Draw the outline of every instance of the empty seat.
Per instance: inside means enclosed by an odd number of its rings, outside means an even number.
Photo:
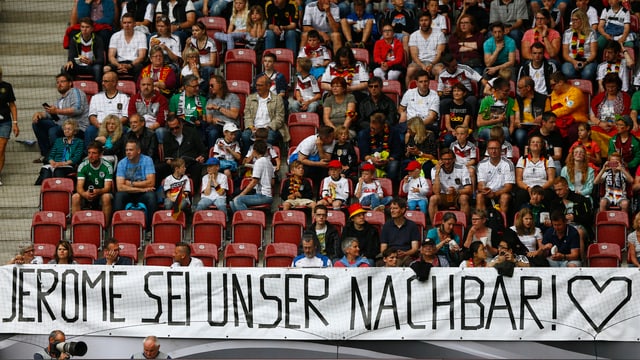
[[[112,230],[111,233],[113,238],[117,239],[119,243],[127,243],[134,244],[138,250],[141,248],[142,240],[144,235],[145,221],[145,215],[143,211],[137,210],[121,210],[113,213],[111,226]]]
[[[266,218],[264,212],[253,210],[240,210],[242,211],[237,211],[233,214],[232,223],[232,242],[237,243],[249,243],[254,245],[258,248],[262,248],[264,240],[264,231],[266,227]]]
[[[78,264],[92,264],[98,257],[97,248],[94,244],[88,243],[71,243],[73,251],[74,259]]]
[[[231,243],[226,246],[224,252],[224,265],[227,267],[255,267],[258,260],[258,249],[255,244],[247,243]]]
[[[621,249],[617,244],[613,243],[597,243],[595,244],[590,244],[588,248],[587,253],[588,263],[589,267],[619,267],[621,260]]]
[[[242,80],[252,84],[254,76],[254,71],[256,67],[256,54],[254,50],[248,49],[232,49],[225,52],[224,71],[226,80]]]
[[[402,96],[402,86],[400,82],[396,80],[385,80],[382,87],[385,95],[386,95],[398,105]]]
[[[71,205],[71,197],[74,190],[74,184],[72,180],[68,178],[49,178],[42,181],[40,196],[40,211],[59,211],[63,212],[65,216],[69,216]]]
[[[267,245],[264,255],[265,267],[290,267],[294,258],[297,256],[297,252],[298,248],[296,245],[289,243],[272,243]]]
[[[39,256],[43,258],[43,263],[46,264],[51,260],[54,258],[56,250],[56,245],[48,243],[41,243],[37,244],[34,244],[34,256]]]
[[[32,242],[35,244],[50,244],[54,246],[60,241],[64,239],[64,233],[66,229],[66,218],[63,212],[57,211],[41,211],[34,213],[32,218],[31,235]]]
[[[117,83],[117,90],[130,96],[131,97],[135,95],[137,91],[136,84],[134,81],[130,80],[119,80]]]
[[[328,222],[334,226],[335,226],[340,236],[342,235],[342,230],[346,224],[346,216],[344,212],[340,210],[328,210],[327,215],[327,222]]]
[[[73,82],[73,87],[81,90],[86,94],[88,103],[90,101],[91,97],[99,92],[99,86],[97,82],[96,81],[88,80],[76,80],[74,81]]]
[[[186,224],[186,218],[183,211],[179,214],[177,219],[174,219],[171,211],[165,210],[159,210],[154,213],[152,223],[152,242],[157,243],[171,243],[175,244],[183,241]]]
[[[226,222],[226,217],[223,211],[217,210],[201,210],[194,213],[192,223],[193,243],[206,243],[215,244],[220,249],[222,248],[222,244],[225,238]]]
[[[620,249],[626,249],[627,230],[629,227],[629,222],[627,213],[622,211],[610,210],[605,211],[601,211],[596,214],[595,226],[596,230],[596,243],[608,243],[617,244]]]
[[[384,212],[378,211],[367,211],[365,214],[365,220],[370,224],[374,226],[378,230],[378,234],[382,234],[382,228],[385,222],[386,221]]]
[[[128,258],[132,260],[132,265],[136,265],[138,261],[138,247],[135,245],[131,243],[125,243],[119,242],[119,247],[120,249],[119,256]]]
[[[199,259],[203,262],[204,266],[211,267],[217,266],[218,258],[218,248],[215,244],[211,243],[190,243],[191,252],[191,256]]]
[[[302,234],[306,225],[306,217],[304,211],[294,210],[280,210],[282,211],[277,211],[273,214],[272,223],[272,241],[275,243],[279,243],[284,242],[293,244],[297,247],[301,243]]]
[[[153,266],[171,266],[173,263],[173,257],[175,249],[175,244],[169,243],[152,243],[145,246],[144,255],[143,262],[144,260],[144,265]]]
[[[81,243],[92,244],[97,248],[101,248],[103,241],[103,237],[105,226],[105,217],[103,211],[86,210],[82,210],[73,214],[71,226],[71,239],[73,243]]]

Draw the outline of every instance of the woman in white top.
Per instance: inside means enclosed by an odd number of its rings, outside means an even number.
[[[521,157],[517,162],[515,171],[516,185],[516,191],[515,204],[525,204],[529,202],[530,196],[530,191],[533,186],[538,185],[545,189],[545,200],[551,199],[555,194],[551,191],[555,174],[555,168],[553,162],[551,162],[544,156],[543,149],[544,139],[539,135],[534,135],[529,138],[528,147],[528,154]]]
[[[633,256],[629,256],[629,261],[628,266],[633,267],[640,267],[640,231],[640,213],[637,213],[633,220],[633,224],[634,231],[627,236],[628,252]]]
[[[487,257],[491,258],[498,253],[498,249],[492,246],[492,229],[486,226],[487,214],[485,210],[476,209],[471,218],[472,224],[467,234],[465,243],[463,248],[470,249],[473,242],[479,241],[484,244],[487,252]]]
[[[487,252],[485,246],[481,242],[477,241],[471,244],[470,249],[470,253],[472,254],[471,258],[462,262],[459,267],[461,268],[476,267],[488,267],[487,256]]]
[[[515,231],[523,245],[527,248],[527,257],[532,258],[543,254],[543,252],[538,245],[542,240],[542,233],[540,228],[536,227],[535,224],[532,211],[528,208],[523,208],[518,213],[516,217],[514,226],[510,228]]]

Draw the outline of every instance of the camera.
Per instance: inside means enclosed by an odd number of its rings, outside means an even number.
[[[50,348],[50,355],[53,357],[58,358],[61,353],[67,353],[73,356],[84,356],[87,351],[87,346],[85,342],[79,341],[81,342],[54,342]]]
[[[499,256],[505,256],[506,254],[506,252],[504,251],[500,251],[499,254]]]

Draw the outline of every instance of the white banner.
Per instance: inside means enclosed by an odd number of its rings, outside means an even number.
[[[498,276],[496,269],[432,269],[428,281],[419,282],[411,269],[393,268],[349,269],[218,268],[174,269],[159,267],[44,266],[5,266],[0,268],[0,333],[48,334],[54,328],[76,335],[136,336],[152,334],[162,337],[238,339],[342,340],[483,340],[571,341],[580,340],[635,341],[640,330],[640,299],[633,297],[640,281],[637,269],[614,268],[550,269],[516,269],[513,277]]]

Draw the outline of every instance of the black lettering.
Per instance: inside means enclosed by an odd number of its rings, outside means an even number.
[[[438,310],[437,312],[438,307],[443,306],[449,306],[449,317],[450,329],[453,330],[455,325],[454,320],[455,320],[454,313],[454,276],[450,275],[448,278],[449,284],[448,288],[449,292],[449,299],[444,301],[438,301],[437,290],[438,287],[437,284],[436,276],[432,276],[431,280],[432,286],[432,297],[433,301],[432,314],[432,329],[436,330],[438,318],[437,316]]]
[[[544,329],[543,325],[528,300],[539,299],[542,297],[542,280],[540,277],[524,276],[520,278],[520,291],[521,295],[520,304],[520,330],[524,330],[525,310],[525,306],[531,316],[531,317],[535,322],[539,329]],[[526,283],[531,281],[535,283],[534,284],[536,290],[535,294],[527,295],[526,291],[529,287]]]
[[[473,276],[463,276],[461,279],[461,328],[464,330],[476,330],[482,328],[484,325],[484,306],[480,300],[483,296],[484,292],[484,283],[480,278]],[[475,325],[467,325],[466,304],[475,304],[478,308],[478,323]],[[478,289],[478,293],[476,297],[467,300],[467,291],[472,290],[472,288]],[[473,282],[478,286],[473,286]]]
[[[119,318],[115,317],[116,312],[115,309],[115,299],[119,299],[122,298],[122,294],[116,293],[114,291],[114,278],[117,276],[127,276],[127,271],[109,271],[109,292],[110,322],[125,322],[125,317]]]
[[[253,316],[251,277],[250,275],[246,275],[247,281],[247,299],[246,301],[244,295],[242,292],[239,281],[236,274],[232,274],[232,288],[233,294],[234,316],[234,324],[237,328],[239,325],[239,313],[238,300],[243,311],[247,327],[252,328],[253,326]]]
[[[351,311],[350,330],[354,330],[355,326],[355,313],[356,301],[359,306],[360,312],[361,313],[365,329],[371,330],[372,299],[372,279],[369,275],[367,278],[367,301],[366,310],[365,308],[357,279],[356,277],[351,277]]]
[[[266,294],[267,287],[265,283],[265,279],[277,279],[281,278],[281,274],[266,274],[261,276],[260,277],[260,291],[263,299],[267,301],[274,301],[277,305],[277,317],[273,323],[265,324],[260,323],[257,328],[276,328],[282,319],[282,300],[278,296]]]
[[[141,321],[143,323],[158,323],[163,311],[162,310],[162,301],[161,297],[153,293],[152,292],[149,285],[149,279],[153,276],[162,276],[164,275],[162,271],[153,271],[148,273],[144,277],[144,291],[147,296],[155,300],[157,304],[157,310],[156,314],[154,318],[142,318]]]
[[[290,308],[290,304],[297,302],[297,299],[290,297],[290,279],[298,279],[302,278],[302,274],[286,274],[285,277],[285,328],[296,329],[300,328],[300,325],[292,324],[290,322],[290,317],[291,313]]]
[[[506,310],[509,316],[512,325],[512,329],[516,331],[516,325],[515,320],[508,296],[505,288],[503,276],[498,276],[495,284],[490,307],[487,318],[486,328],[489,329],[491,324],[492,319],[494,310]],[[505,302],[504,305],[496,305],[499,289]]]
[[[312,302],[312,300],[316,300],[320,301],[326,299],[329,295],[329,277],[322,275],[313,275],[307,274],[304,278],[305,300],[305,328],[309,328],[310,315],[309,310],[311,309],[323,323],[326,327],[329,323],[328,322]],[[309,290],[310,288],[309,284],[311,280],[320,280],[324,282],[324,290],[322,294],[314,295],[309,294]]]
[[[18,266],[14,266],[12,270],[12,309],[11,316],[6,318],[3,318],[3,322],[10,322],[14,320],[12,319],[15,319],[17,312],[17,293],[18,283],[17,285],[18,279]]]
[[[106,276],[104,271],[100,271],[94,282],[90,277],[90,275],[87,271],[83,271],[82,284],[82,293],[83,321],[87,321],[88,318],[87,315],[88,306],[87,301],[87,286],[92,289],[97,287],[101,290],[102,316],[102,321],[107,321],[107,312],[106,291],[105,278]]]
[[[35,269],[21,269],[19,276],[19,303],[18,322],[35,322],[35,318],[31,317],[25,317],[24,312],[25,309],[24,304],[25,297],[30,296],[31,292],[24,290],[24,283],[25,285],[24,274],[27,273],[35,273]]]
[[[188,271],[184,272],[167,272],[168,305],[168,324],[171,325],[190,326],[190,310],[189,285],[189,272]],[[173,318],[174,313],[173,308],[173,300],[179,300],[183,297],[180,295],[174,295],[174,288],[172,279],[175,277],[184,277],[184,285],[183,289],[179,289],[181,293],[183,290],[185,294],[185,299],[184,303],[185,311],[184,321],[175,321]]]
[[[400,329],[400,323],[397,308],[397,302],[395,296],[395,291],[393,285],[392,277],[387,275],[385,282],[376,317],[376,320],[374,325],[374,329],[378,329],[379,324],[382,313],[382,311],[386,310],[391,309],[394,317],[395,325],[396,329]],[[391,301],[391,305],[386,305],[387,296],[390,296]]]
[[[222,293],[223,291],[222,299],[223,307],[222,305],[223,315],[223,319],[220,321],[214,321],[212,317],[213,313],[212,292],[213,288],[212,283],[211,273],[207,273],[207,290],[208,322],[210,326],[225,326],[228,321],[228,295],[227,278],[227,274],[222,274]]]
[[[38,315],[38,322],[42,322],[42,307],[44,307],[52,320],[56,320],[56,317],[47,301],[46,297],[54,291],[57,286],[58,280],[58,273],[53,269],[38,269],[37,274],[37,281],[38,291],[37,295],[38,301],[37,307]],[[42,274],[48,274],[52,275],[52,283],[49,289],[45,291],[42,290]]]
[[[413,329],[426,329],[426,325],[418,325],[413,322],[412,315],[412,284],[417,281],[417,276],[412,276],[407,279],[407,324]]]
[[[78,320],[79,316],[79,289],[78,282],[79,274],[75,270],[71,269],[72,270],[66,270],[62,275],[62,297],[61,312],[61,316],[65,321],[70,322],[74,322]],[[70,284],[73,286],[73,303],[74,309],[73,316],[69,317],[67,313],[67,285]],[[70,282],[66,279],[70,276],[72,281]]]

